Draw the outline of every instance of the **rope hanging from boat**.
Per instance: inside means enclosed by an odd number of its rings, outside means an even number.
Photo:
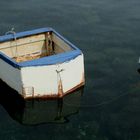
[[[122,91],[118,92],[123,94],[121,94],[111,99],[104,101],[100,103],[94,104],[74,104],[74,105],[67,101],[68,102],[64,102],[64,104],[70,106],[74,107],[87,108],[100,107],[104,105],[107,105],[116,101],[122,97],[128,95],[129,93],[125,91]],[[125,92],[123,93],[121,92]]]
[[[47,32],[46,41],[47,44],[46,45],[47,54],[48,56],[54,54],[54,43],[52,39],[52,33],[51,32]]]
[[[14,40],[16,44],[16,46],[15,44],[16,48],[15,55],[13,55],[13,51],[11,47],[11,49],[13,57],[15,57],[17,60],[18,56],[17,43],[16,32],[14,30],[16,29],[12,28],[11,27],[11,31],[10,29],[9,31],[5,33],[5,35],[12,34],[14,38]]]
[[[63,87],[61,75],[60,73],[63,71],[64,71],[64,69],[60,69],[59,63],[58,65],[57,63],[57,67],[56,71],[58,79],[58,91],[59,97],[62,97],[63,95]]]

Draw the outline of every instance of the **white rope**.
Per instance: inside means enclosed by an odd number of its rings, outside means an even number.
[[[13,34],[14,39],[16,44],[15,47],[16,45],[15,57],[18,58],[18,55],[17,44],[16,31],[15,33],[14,28],[10,28],[12,29],[10,30],[9,31],[5,33],[5,35],[12,34]],[[13,50],[11,48],[12,53],[13,55]]]
[[[61,94],[63,94],[63,85],[62,85],[63,83],[62,82],[61,74],[60,74],[61,72],[64,71],[64,69],[60,69],[60,65],[59,64],[56,64],[57,69],[56,69],[57,77],[58,77],[57,84],[58,84],[58,94],[59,92],[62,92]],[[61,84],[61,85],[60,85]],[[61,86],[61,87],[60,86]],[[61,90],[61,91],[60,91]]]
[[[65,105],[66,103],[66,105],[75,107],[86,108],[96,107],[108,104],[119,99],[119,98],[124,96],[130,93],[125,93],[123,94],[122,94],[114,98],[100,103],[91,105],[86,104],[84,105],[79,105],[81,104],[77,105],[74,105],[70,103],[66,102],[64,102]]]

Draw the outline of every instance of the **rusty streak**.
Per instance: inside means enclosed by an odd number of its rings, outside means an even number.
[[[70,94],[72,94],[75,90],[79,89],[79,88],[84,86],[85,82],[83,82],[79,84],[73,88],[62,94],[56,94],[44,95],[38,96],[40,95],[35,95],[30,97],[26,97],[25,94],[21,96],[26,100],[27,98],[27,100],[30,99],[55,99],[62,98],[67,95]]]

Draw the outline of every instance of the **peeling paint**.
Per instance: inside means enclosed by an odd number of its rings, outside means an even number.
[[[37,99],[55,99],[62,98],[69,94],[72,94],[74,91],[79,89],[80,88],[84,88],[84,83],[80,83],[80,84],[71,89],[66,92],[62,94],[57,93],[59,94],[52,94],[54,93],[49,94],[39,95],[40,94],[35,94],[35,96],[26,96],[26,94],[22,94],[22,96],[25,100],[28,99],[26,100],[30,99],[34,99],[32,98]]]

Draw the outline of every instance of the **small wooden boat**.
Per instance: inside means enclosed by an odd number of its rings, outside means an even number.
[[[14,31],[8,32],[10,33],[0,37],[0,79],[2,80],[15,90],[21,95],[25,98],[39,98],[37,97],[46,98],[55,98],[62,97],[67,94],[84,85],[85,81],[84,76],[84,69],[83,54],[79,48],[78,48],[62,36],[52,28],[42,28],[38,29],[16,33]]]

